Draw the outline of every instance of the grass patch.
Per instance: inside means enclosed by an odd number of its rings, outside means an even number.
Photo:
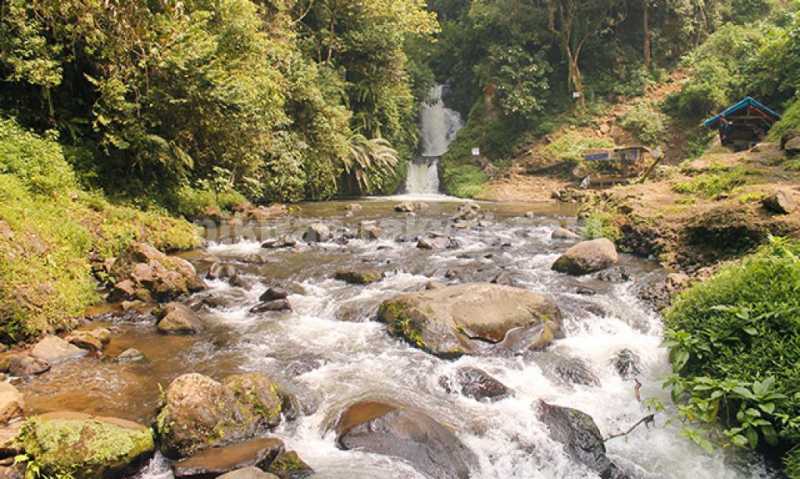
[[[687,194],[691,194],[707,198],[716,198],[722,195],[730,192],[737,187],[743,185],[747,182],[747,177],[750,173],[746,168],[740,167],[727,170],[716,170],[706,173],[697,176],[688,181],[679,183],[673,186],[673,190],[679,193]]]
[[[196,229],[190,224],[156,211],[146,212],[108,202],[101,194],[82,191],[77,185],[74,174],[65,160],[58,144],[52,138],[44,138],[25,131],[10,120],[0,120],[0,180],[0,342],[11,343],[33,338],[41,334],[71,328],[73,318],[80,316],[86,307],[100,300],[89,259],[93,253],[107,259],[119,255],[132,241],[146,241],[163,250],[187,249],[197,246],[199,240]]]
[[[603,238],[616,242],[622,238],[622,233],[616,223],[614,215],[602,209],[594,209],[584,219],[580,232],[583,237],[588,240]]]
[[[473,198],[479,195],[483,190],[485,184],[489,179],[487,175],[476,166],[472,165],[458,165],[445,169],[443,177],[444,185],[447,192],[452,195],[462,198]]]
[[[569,131],[545,147],[543,151],[545,155],[555,162],[566,162],[575,165],[584,163],[584,154],[588,151],[594,149],[601,149],[612,148],[616,145],[612,141],[604,138],[588,137],[581,134],[575,131]]]
[[[721,426],[721,430],[714,428],[699,436],[694,432],[699,442],[709,441],[749,448],[765,446],[780,452],[796,448],[800,441],[800,352],[800,242],[772,239],[769,243],[737,264],[726,267],[713,277],[696,285],[681,295],[665,315],[667,344],[675,374],[668,383],[684,417],[692,421]],[[797,451],[787,457],[787,465],[797,473]]]

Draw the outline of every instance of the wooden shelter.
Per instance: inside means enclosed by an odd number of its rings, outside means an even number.
[[[723,145],[739,151],[751,148],[763,140],[770,129],[781,117],[779,114],[751,97],[745,97],[744,99],[717,115],[703,122],[705,127],[719,130],[720,138]]]

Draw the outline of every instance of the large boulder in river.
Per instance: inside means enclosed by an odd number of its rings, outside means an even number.
[[[563,444],[565,451],[572,459],[588,467],[599,474],[602,479],[627,479],[626,475],[620,471],[618,467],[608,459],[603,438],[592,417],[578,410],[539,402],[538,417],[548,428],[550,436],[553,440]]]
[[[248,467],[256,467],[260,469],[267,469],[284,450],[284,443],[278,438],[260,438],[225,447],[207,449],[187,459],[177,462],[173,468],[175,478],[191,478],[214,477]]]
[[[470,469],[477,464],[476,457],[450,430],[423,413],[400,406],[377,402],[364,401],[350,406],[340,417],[335,427],[337,446],[346,450],[356,449],[370,453],[386,455],[403,459],[421,473],[428,477],[440,479],[466,479],[470,477]]]
[[[247,467],[218,476],[218,479],[281,479],[272,474],[267,473],[256,467]]]
[[[172,302],[164,306],[158,314],[160,319],[157,325],[158,331],[163,334],[176,335],[190,335],[195,334],[203,329],[203,324],[194,311],[182,303]]]
[[[553,301],[539,294],[522,289],[486,283],[471,283],[406,294],[385,301],[380,307],[378,319],[388,324],[391,333],[405,339],[414,346],[441,357],[456,357],[461,355],[511,351],[546,346],[560,331],[561,313]]]
[[[199,291],[205,288],[205,284],[197,274],[192,264],[181,258],[168,256],[149,244],[143,243],[133,243],[125,253],[115,260],[110,275],[117,280],[112,296],[119,300],[130,300],[134,299],[167,301],[189,293]]]
[[[335,279],[354,285],[368,285],[379,281],[384,278],[384,273],[382,271],[375,269],[370,269],[359,268],[357,269],[352,269],[340,270],[335,273]]]
[[[606,269],[618,263],[619,261],[619,256],[613,243],[609,239],[602,238],[594,240],[581,242],[571,247],[553,264],[552,269],[559,272],[577,276],[588,274]]]
[[[200,374],[186,374],[175,379],[167,389],[165,404],[158,415],[157,430],[161,438],[162,452],[171,457],[186,457],[211,447],[218,447],[253,438],[257,433],[279,424],[286,399],[281,394],[279,386],[269,378],[259,373],[229,376],[223,384]]]
[[[152,430],[139,424],[121,419],[90,416],[86,414],[67,412],[45,414],[29,419],[24,425],[17,439],[26,455],[40,467],[40,472],[46,475],[84,479],[118,476],[153,453],[155,446]]]

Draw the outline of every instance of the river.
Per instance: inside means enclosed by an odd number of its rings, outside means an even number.
[[[108,318],[115,336],[103,357],[91,357],[58,366],[50,373],[22,385],[31,413],[69,409],[151,422],[158,408],[160,389],[180,374],[196,371],[218,379],[241,371],[262,371],[292,384],[307,414],[273,432],[315,469],[317,479],[423,478],[403,461],[384,456],[337,449],[330,425],[347,405],[362,399],[390,400],[418,408],[452,429],[479,458],[480,465],[470,474],[473,479],[542,478],[593,478],[597,475],[568,458],[537,418],[534,409],[539,400],[579,409],[591,415],[605,436],[627,429],[649,412],[635,396],[633,381],[622,379],[612,364],[615,355],[626,348],[640,358],[641,397],[658,399],[668,406],[651,428],[640,427],[628,436],[607,442],[610,459],[636,478],[742,479],[770,477],[755,458],[720,451],[710,456],[681,435],[682,424],[677,421],[662,383],[671,370],[661,340],[661,318],[635,296],[636,287],[661,273],[655,263],[623,255],[622,264],[631,277],[623,283],[570,277],[550,271],[551,264],[570,243],[551,239],[551,232],[561,224],[575,228],[574,211],[565,206],[513,204],[483,204],[484,221],[474,228],[453,229],[451,218],[458,204],[442,200],[412,216],[393,212],[394,201],[366,200],[355,215],[346,215],[346,203],[337,202],[299,205],[297,212],[257,230],[260,236],[300,235],[311,222],[323,221],[341,236],[344,227],[353,231],[361,220],[376,220],[384,232],[379,240],[322,243],[281,250],[264,250],[256,239],[210,242],[205,249],[185,255],[203,273],[214,260],[234,264],[245,281],[236,287],[224,281],[208,281],[210,289],[186,300],[201,314],[208,327],[201,335],[184,337],[160,336],[148,317]],[[552,296],[563,311],[566,336],[544,352],[508,357],[465,357],[455,361],[438,359],[390,336],[374,318],[379,302],[402,292],[422,290],[429,281],[452,283],[489,280],[503,270],[517,286]],[[444,391],[438,380],[465,365],[480,367],[511,388],[515,395],[495,403],[480,402]],[[256,314],[248,312],[268,285],[289,285],[293,312]],[[352,286],[331,278],[338,268],[367,264],[387,272],[384,280],[368,286]],[[558,374],[558,366],[566,359],[580,359],[599,383],[592,385],[571,384]],[[457,239],[458,248],[432,251],[418,249],[413,237],[442,230]],[[171,479],[169,463],[158,454],[139,475],[138,479]],[[140,349],[150,361],[140,364],[120,364],[107,359],[130,347]]]

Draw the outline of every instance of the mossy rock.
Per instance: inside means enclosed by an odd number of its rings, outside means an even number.
[[[358,285],[368,285],[382,280],[384,276],[384,273],[378,270],[372,269],[367,269],[363,270],[340,270],[335,273],[335,279],[351,284]]]
[[[303,479],[314,474],[314,470],[300,458],[298,454],[294,451],[288,451],[279,455],[272,463],[267,471],[282,479]]]
[[[553,301],[539,294],[518,288],[486,283],[471,283],[401,295],[383,302],[379,309],[378,319],[387,324],[390,334],[403,338],[413,346],[443,358],[454,358],[464,355],[501,354],[545,347],[560,334],[561,313]]]
[[[17,440],[32,463],[36,464],[44,474],[56,477],[72,477],[76,479],[110,477],[120,474],[153,453],[155,446],[152,430],[139,424],[115,418],[97,417],[79,413],[61,412],[33,417],[24,424]]]
[[[219,447],[254,438],[261,432],[280,424],[284,407],[289,398],[271,378],[259,373],[249,373],[227,377],[223,384],[200,374],[186,374],[175,379],[167,389],[165,404],[157,418],[157,431],[161,440],[161,451],[169,457],[189,457],[211,447]]]

